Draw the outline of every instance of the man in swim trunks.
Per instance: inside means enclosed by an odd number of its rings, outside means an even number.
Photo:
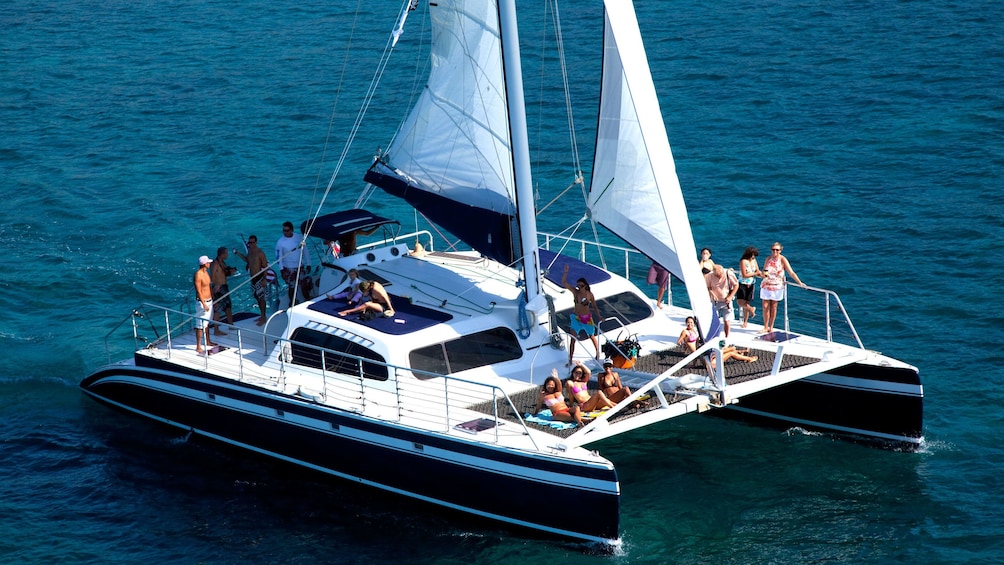
[[[214,320],[220,322],[225,318],[227,324],[233,325],[232,305],[227,278],[235,273],[236,269],[227,265],[225,261],[230,256],[226,247],[219,247],[216,258],[212,262],[210,268],[211,287],[215,313]],[[222,331],[220,325],[215,324],[215,336],[227,335],[227,332]]]
[[[571,335],[568,366],[571,366],[576,342],[587,337],[591,340],[596,352],[595,358],[598,362],[601,358],[597,335],[597,325],[603,321],[588,283],[584,278],[579,278],[574,287],[567,282],[569,266],[565,265],[562,278],[562,285],[567,289],[572,292],[574,301],[573,312],[571,319]],[[595,318],[592,316],[595,311]]]

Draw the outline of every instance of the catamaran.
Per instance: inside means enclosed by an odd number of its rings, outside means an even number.
[[[257,312],[238,313],[218,347],[198,353],[191,310],[146,304],[132,309],[129,327],[137,344],[132,357],[100,367],[80,383],[84,392],[100,402],[195,434],[366,485],[465,512],[574,539],[611,543],[620,537],[619,483],[615,464],[591,448],[601,440],[688,414],[723,413],[909,447],[921,444],[923,391],[916,367],[864,348],[835,293],[821,289],[793,289],[785,301],[816,305],[817,336],[790,326],[767,333],[754,323],[723,336],[697,261],[693,237],[634,8],[629,0],[605,0],[597,137],[587,203],[590,218],[628,244],[615,246],[538,233],[514,0],[442,0],[428,4],[432,30],[429,76],[416,102],[389,144],[365,174],[366,182],[404,200],[437,228],[403,232],[400,222],[358,208],[310,217],[302,226],[306,246],[375,234],[351,254],[328,254],[313,273],[317,295],[273,306],[264,327],[256,325]],[[631,394],[612,408],[588,413],[580,426],[537,411],[542,384],[555,368],[566,378],[572,295],[561,279],[567,268],[568,280],[588,280],[600,311],[603,354],[613,357]],[[683,287],[687,304],[656,307],[630,276],[653,261],[664,266]],[[350,269],[385,289],[393,308],[377,316],[346,315]],[[558,498],[590,509],[590,520],[571,520],[516,501]],[[688,316],[696,318],[701,340],[692,353],[676,344]],[[725,360],[726,345],[749,349],[756,362]],[[576,360],[596,367],[595,352],[585,343]],[[834,327],[849,328],[850,344],[836,338]],[[408,14],[408,7],[396,18],[395,41]],[[440,250],[441,231],[457,239]],[[604,267],[612,256],[624,271]]]

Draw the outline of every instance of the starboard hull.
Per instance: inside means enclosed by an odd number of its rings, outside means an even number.
[[[922,440],[923,406],[923,391],[918,372],[912,368],[856,363],[831,372],[820,374],[745,397],[740,403],[716,414],[747,419],[775,425],[797,426],[810,430],[835,433],[900,448],[917,448]]]
[[[208,375],[192,375],[161,368],[114,365],[97,371],[81,382],[82,391],[104,404],[203,436],[342,478],[464,512],[565,537],[605,543],[619,538],[619,484],[614,467],[458,440],[314,404],[308,400],[277,394]],[[591,520],[572,522],[546,509],[541,500],[575,500],[577,505],[591,509]]]

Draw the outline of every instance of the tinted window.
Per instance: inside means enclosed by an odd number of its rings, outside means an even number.
[[[412,367],[416,369],[443,374],[449,374],[520,358],[522,354],[522,350],[514,333],[507,328],[500,327],[451,340],[442,344],[437,344],[412,351],[409,357]]]
[[[605,332],[618,330],[622,325],[615,320],[619,319],[625,326],[652,316],[652,308],[649,303],[631,292],[625,292],[609,297],[597,299],[597,305],[604,320],[600,325],[600,329]],[[566,330],[570,329],[570,319],[573,309],[567,309],[555,313],[560,327]]]
[[[380,364],[386,362],[383,357],[363,346],[337,336],[314,330],[303,328],[299,328],[293,332],[291,340],[292,363],[315,368],[352,375],[359,374],[359,361],[347,354],[372,360],[378,363],[363,361],[362,368],[364,377],[377,380],[387,380],[388,376],[387,366]],[[321,352],[318,348],[334,350],[325,352],[322,362]]]

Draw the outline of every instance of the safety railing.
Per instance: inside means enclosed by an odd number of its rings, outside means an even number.
[[[838,295],[833,290],[789,284],[779,317],[783,317],[783,326],[785,331],[805,334],[827,339],[825,341],[852,344],[865,349]],[[567,255],[576,256],[579,260],[607,266],[606,257],[614,257],[623,267],[622,276],[643,287],[645,281],[641,278],[647,273],[652,262],[635,249],[547,233],[540,233],[542,247],[552,251],[562,251]],[[674,295],[670,284],[668,301],[672,304]],[[686,304],[680,307],[690,307]],[[685,291],[681,296],[686,297]]]
[[[473,380],[426,372],[297,341],[293,341],[268,333],[268,325],[261,331],[221,323],[228,333],[224,341],[236,340],[236,345],[228,355],[217,354],[194,357],[190,337],[183,349],[175,345],[177,337],[190,331],[196,322],[196,315],[176,309],[143,303],[106,336],[106,343],[131,320],[130,328],[136,349],[156,349],[169,359],[184,354],[187,363],[195,357],[207,372],[242,382],[261,384],[263,380],[271,381],[278,391],[287,391],[296,386],[295,394],[309,401],[443,433],[470,420],[477,413],[490,413],[495,423],[490,432],[492,442],[499,442],[500,426],[514,423],[501,417],[500,410],[507,409],[515,415],[520,428],[515,435],[529,438],[535,449],[539,449],[512,400],[501,387]],[[483,438],[490,430],[483,430],[477,436]]]

